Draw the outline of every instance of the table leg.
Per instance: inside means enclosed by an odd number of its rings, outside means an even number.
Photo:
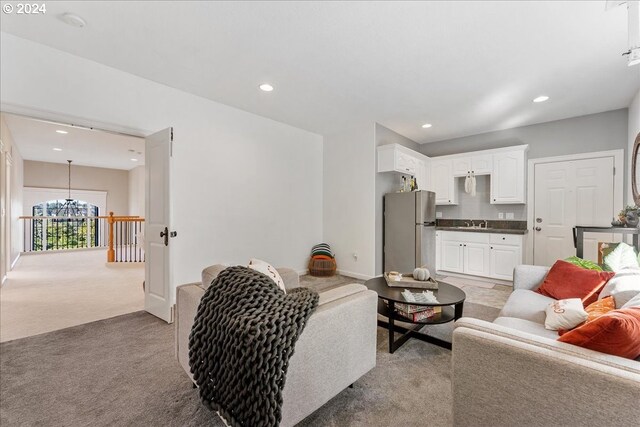
[[[462,317],[463,313],[463,306],[464,302],[460,302],[460,303],[454,305],[454,321],[457,320]]]
[[[388,329],[388,335],[389,353],[391,354],[395,351],[394,346],[394,340],[395,336],[394,329],[394,323],[393,314],[395,310],[395,301],[389,301],[389,306]]]

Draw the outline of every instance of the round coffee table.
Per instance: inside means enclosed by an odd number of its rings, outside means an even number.
[[[383,277],[376,277],[365,282],[365,287],[378,293],[378,314],[388,318],[388,323],[378,319],[378,325],[387,328],[389,333],[389,352],[393,353],[410,338],[416,338],[451,350],[451,343],[420,331],[423,326],[450,322],[462,318],[463,306],[466,295],[461,289],[444,282],[438,280],[438,290],[432,290],[439,303],[408,303],[401,294],[406,289],[415,292],[422,292],[424,289],[399,287],[389,287]],[[442,311],[427,319],[418,321],[413,321],[398,314],[395,310],[396,303],[433,307],[442,307]],[[395,324],[396,321],[406,323],[415,324],[415,328],[408,328]],[[395,339],[395,331],[404,333],[399,339]]]

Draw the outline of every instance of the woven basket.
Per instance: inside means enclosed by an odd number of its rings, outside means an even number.
[[[315,259],[311,258],[308,267],[310,276],[321,277],[326,277],[335,275],[337,266],[336,265],[335,259],[328,260],[324,259]]]

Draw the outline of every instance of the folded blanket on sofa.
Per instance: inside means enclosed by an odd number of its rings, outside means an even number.
[[[207,289],[200,302],[189,339],[189,363],[203,403],[211,409],[217,411],[232,426],[277,426],[281,420],[282,396],[289,360],[293,353],[296,340],[302,332],[308,319],[318,305],[318,293],[308,288],[295,288],[284,294],[270,278],[263,274],[245,267],[235,266],[223,270]]]

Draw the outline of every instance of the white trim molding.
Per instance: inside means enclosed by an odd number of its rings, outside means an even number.
[[[617,213],[624,205],[624,149],[611,150],[587,153],[582,153],[542,158],[529,159],[527,166],[527,226],[532,233],[525,241],[524,254],[524,262],[527,264],[533,264],[533,257],[534,239],[533,230],[535,207],[535,165],[540,164],[611,157],[614,162],[614,181],[613,202],[611,218],[615,217]]]

